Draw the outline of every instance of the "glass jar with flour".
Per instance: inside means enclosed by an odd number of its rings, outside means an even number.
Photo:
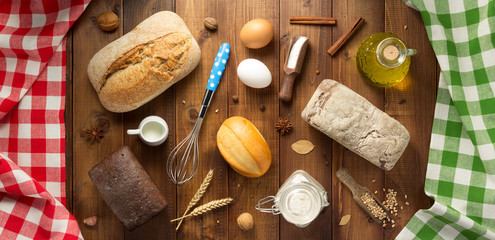
[[[321,184],[303,170],[297,170],[290,176],[280,188],[275,196],[269,196],[259,200],[255,208],[262,212],[271,213],[275,215],[281,214],[287,221],[299,227],[303,228],[309,225],[319,214],[323,208],[329,205],[326,192]],[[273,201],[272,207],[268,208],[264,208],[261,206]]]

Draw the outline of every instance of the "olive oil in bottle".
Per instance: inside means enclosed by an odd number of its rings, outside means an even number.
[[[386,87],[391,86],[401,81],[408,72],[411,60],[410,56],[415,54],[416,50],[407,48],[403,42],[396,36],[390,33],[375,33],[364,40],[359,47],[356,56],[356,64],[359,72],[362,78],[371,84],[378,87]]]

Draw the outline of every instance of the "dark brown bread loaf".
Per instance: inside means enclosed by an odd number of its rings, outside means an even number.
[[[88,172],[91,179],[97,187],[104,200],[110,207],[119,220],[130,230],[135,228],[149,220],[166,207],[167,203],[165,199],[160,193],[157,187],[150,177],[146,172],[128,147],[124,146],[109,156],[99,163]]]

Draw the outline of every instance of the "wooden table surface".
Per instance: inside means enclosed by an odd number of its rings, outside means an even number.
[[[68,38],[67,97],[66,121],[67,143],[67,206],[77,219],[85,239],[390,239],[394,238],[418,209],[430,207],[431,202],[423,191],[439,70],[419,13],[409,8],[399,0],[350,0],[346,1],[286,0],[207,1],[201,0],[149,0],[145,1],[119,0],[93,0],[71,30]],[[133,29],[136,25],[154,13],[163,10],[173,10],[182,17],[202,49],[201,62],[191,74],[149,103],[132,112],[121,114],[108,112],[101,105],[87,75],[88,62],[95,53],[107,44]],[[328,77],[343,83],[401,122],[410,132],[411,140],[400,160],[391,171],[385,172],[359,157],[305,123],[299,115],[320,82]],[[87,173],[97,162],[123,145],[129,146],[156,183],[168,201],[168,207],[148,223],[132,231],[126,230],[104,202]],[[418,50],[418,54],[413,57],[410,72],[402,82],[391,88],[378,88],[370,86],[361,79],[355,67],[355,54],[359,43],[370,34],[383,31],[395,33],[410,47]],[[226,118],[238,115],[246,117],[255,124],[268,142],[273,155],[272,168],[261,178],[246,178],[234,172],[222,158],[216,146],[216,131]],[[259,199],[276,193],[288,176],[298,169],[303,169],[321,183],[328,193],[330,204],[312,224],[302,229],[287,222],[281,217],[258,212],[253,208]],[[214,56],[222,42],[229,42],[233,49],[222,80],[214,97],[200,133],[200,165],[197,175],[188,184],[178,187],[171,182],[165,171],[165,164],[168,154],[191,130],[199,109]],[[399,204],[404,207],[395,218],[395,228],[383,229],[379,224],[371,223],[353,199],[349,190],[336,179],[335,171],[345,166],[359,182],[378,192],[379,199],[385,198],[381,188],[394,188],[398,193]],[[289,105],[278,101],[278,93],[283,75],[282,67],[290,38],[297,35],[309,36],[309,45],[301,75],[296,81],[293,100]],[[235,199],[230,206],[186,220],[178,232],[169,220],[181,214],[210,168],[215,169],[214,180],[200,203],[229,196]],[[136,137],[125,134],[126,129],[136,128],[141,120],[148,115],[158,115],[166,120],[171,130],[167,141],[159,147],[148,147]],[[274,26],[274,39],[268,46],[254,51],[244,47],[238,36],[241,28],[248,20],[264,17]],[[265,63],[272,73],[273,83],[265,89],[252,89],[239,82],[236,73],[237,64],[247,58],[256,58]],[[99,116],[110,120],[110,127],[101,143],[91,144],[80,137],[80,132],[90,126]],[[332,57],[325,52],[360,15],[367,22],[339,53]],[[337,20],[337,26],[289,25],[289,16],[334,16]],[[104,11],[115,11],[120,18],[120,26],[115,32],[107,33],[97,28],[96,17]],[[309,155],[299,155],[290,148],[291,144],[300,139],[308,139],[317,146]],[[241,231],[236,222],[238,215],[244,212],[250,212],[255,217],[255,228],[247,232]],[[294,131],[282,137],[275,131],[274,124],[279,117],[287,117],[294,125]],[[202,22],[205,17],[215,17],[219,23],[217,32],[206,31]],[[97,226],[90,227],[83,225],[83,219],[95,215],[99,218]],[[346,226],[339,226],[340,217],[351,214],[351,221]],[[239,95],[239,103],[233,103],[232,95]],[[408,195],[409,206],[405,205],[404,195]],[[264,112],[259,109],[260,103],[265,106]]]

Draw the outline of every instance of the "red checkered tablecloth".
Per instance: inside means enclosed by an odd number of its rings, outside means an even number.
[[[44,0],[25,1],[19,0],[11,1],[7,0],[0,3],[0,239],[82,239],[76,219],[65,209],[65,135],[64,122],[66,54],[65,49],[65,35],[71,26],[82,13],[90,0],[68,0],[64,1]]]

